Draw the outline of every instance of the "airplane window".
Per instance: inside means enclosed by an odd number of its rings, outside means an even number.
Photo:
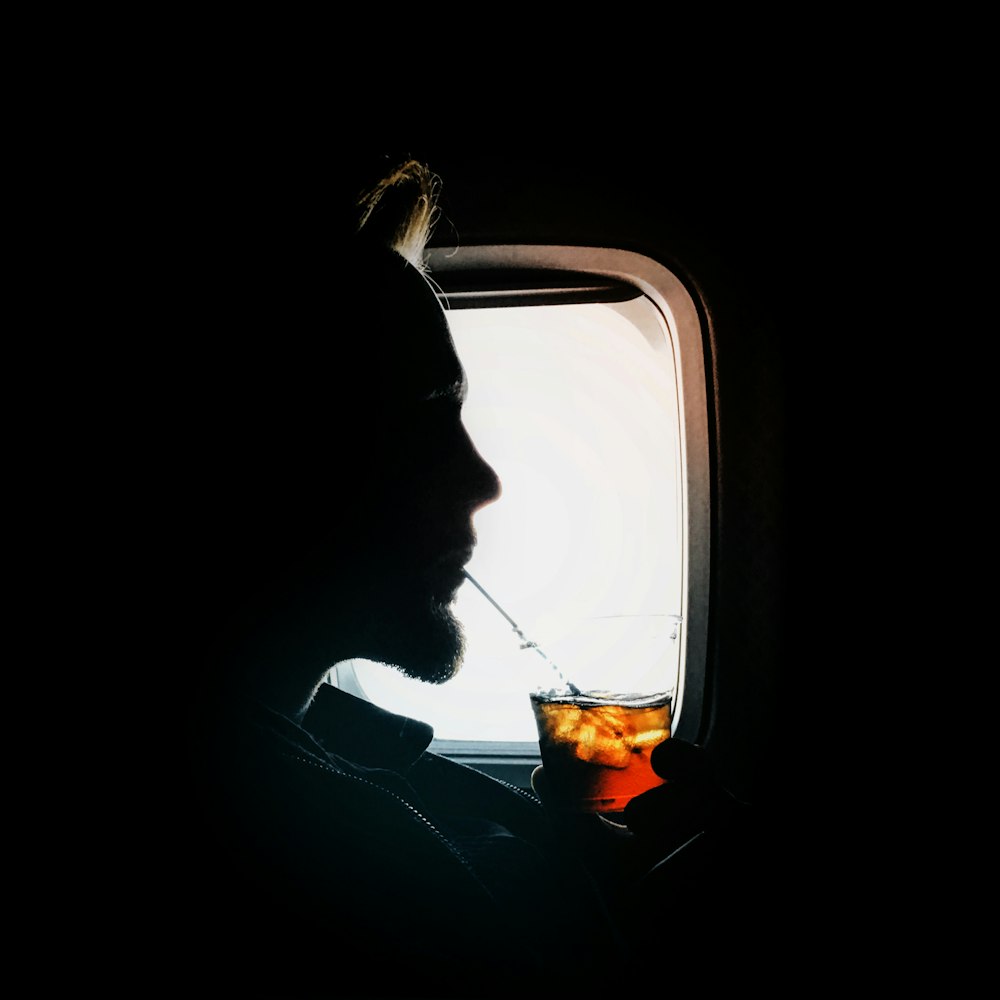
[[[383,665],[357,659],[336,665],[330,680],[385,707],[433,724],[436,750],[482,765],[493,751],[523,756],[525,765],[537,754],[537,738],[527,693],[562,684],[549,661],[580,689],[675,692],[675,705],[696,703],[686,668],[698,655],[686,631],[703,614],[692,595],[689,457],[677,333],[656,299],[637,288],[628,300],[450,309],[449,324],[470,385],[463,418],[474,443],[502,480],[503,497],[475,515],[478,545],[467,570],[503,610],[506,617],[469,581],[460,590],[453,609],[466,630],[467,652],[461,674],[442,686],[425,685]],[[523,647],[507,616],[546,654]]]

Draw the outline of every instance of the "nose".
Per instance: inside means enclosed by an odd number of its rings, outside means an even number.
[[[477,511],[499,499],[502,493],[502,485],[498,475],[491,465],[483,458],[468,433],[464,431],[465,440],[468,449],[470,462],[468,483],[472,512]]]

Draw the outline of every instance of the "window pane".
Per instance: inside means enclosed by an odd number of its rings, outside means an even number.
[[[503,497],[475,515],[479,543],[468,571],[578,687],[644,691],[675,689],[679,664],[683,553],[678,403],[673,354],[661,315],[647,298],[622,303],[456,310],[449,314],[457,349],[468,375],[469,393],[463,417],[474,442],[502,479]],[[439,739],[482,740],[535,740],[528,692],[560,683],[544,659],[521,645],[509,624],[470,583],[463,585],[454,608],[467,633],[467,656],[460,676],[438,688],[412,681],[381,665],[352,661],[364,691],[376,704],[431,722]]]

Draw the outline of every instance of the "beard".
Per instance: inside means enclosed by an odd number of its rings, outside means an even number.
[[[380,658],[382,662],[397,669],[407,677],[431,684],[442,684],[452,679],[460,671],[465,655],[465,636],[461,624],[447,606],[433,606],[425,609],[422,615],[414,617],[400,635],[402,641]],[[392,635],[397,635],[394,629]]]
[[[475,541],[470,526],[441,530],[417,520],[402,524],[387,512],[377,509],[344,518],[352,525],[329,546],[316,545],[293,574],[293,603],[303,610],[296,626],[285,630],[289,635],[310,636],[308,659],[322,666],[354,657],[384,664],[415,680],[436,685],[448,682],[460,671],[467,647],[464,631],[452,608],[458,589],[465,581],[463,566],[469,560]],[[379,529],[386,522],[391,526],[388,533]]]
[[[366,638],[364,658],[393,667],[409,678],[432,684],[442,684],[452,679],[460,670],[464,660],[466,645],[465,632],[450,607],[455,594],[434,594],[424,585],[401,586],[397,584],[390,594],[384,595],[379,612],[371,621]]]

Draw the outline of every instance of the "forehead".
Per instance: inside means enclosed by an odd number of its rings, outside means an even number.
[[[421,273],[400,258],[399,263],[391,262],[374,274],[371,328],[361,334],[371,338],[378,370],[375,377],[381,390],[402,402],[460,394],[464,391],[464,373],[454,348],[446,316],[431,286]]]

